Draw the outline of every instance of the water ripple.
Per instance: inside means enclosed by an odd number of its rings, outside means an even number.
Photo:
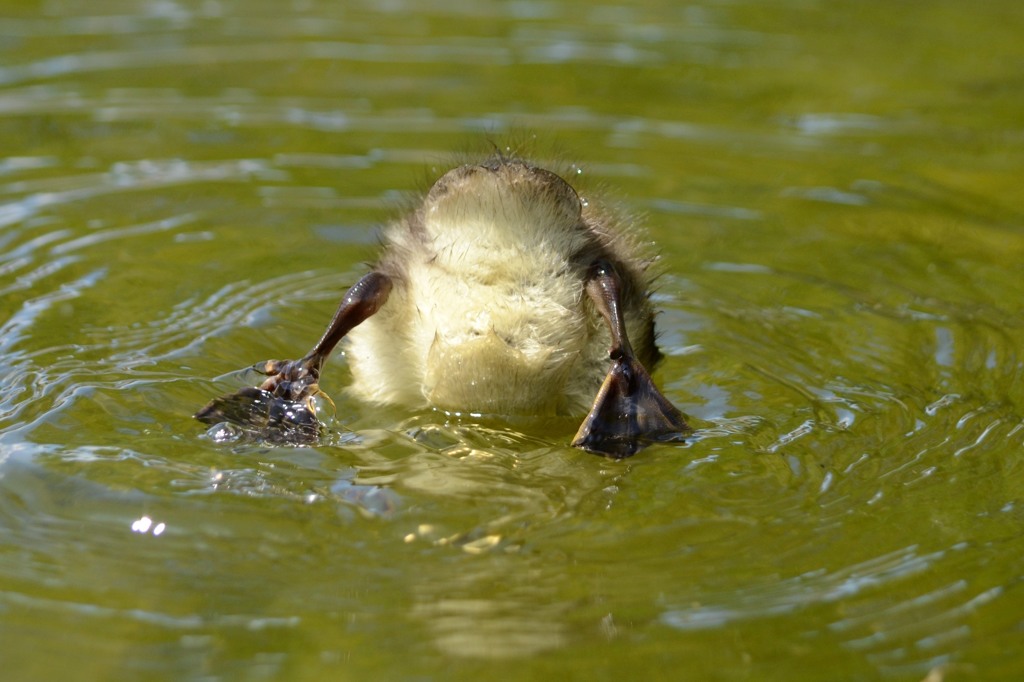
[[[0,205],[0,226],[22,223],[45,208],[50,209],[61,205],[112,194],[203,182],[216,182],[247,179],[255,175],[270,176],[271,172],[263,161],[243,160],[219,162],[191,162],[179,159],[160,160],[151,159],[134,162],[121,162],[114,164],[108,172],[9,183],[0,187],[0,194],[27,194],[13,201]],[[121,228],[106,234],[132,234],[131,229],[151,229],[150,228]],[[169,227],[175,227],[174,221],[180,218],[170,218]],[[76,247],[63,246],[65,251]]]
[[[842,638],[844,647],[865,653],[878,663],[906,666],[926,670],[948,660],[943,651],[972,635],[971,617],[1002,594],[1002,586],[978,587],[964,580],[939,583],[927,577],[942,563],[961,562],[969,546],[961,543],[944,550],[926,553],[912,546],[833,571],[815,571],[767,586],[745,589],[730,595],[703,595],[694,599],[697,605],[669,610],[662,614],[662,621],[675,629],[690,631],[725,627],[741,621],[802,612],[839,602],[844,604],[842,609],[830,609],[834,619],[827,627]],[[904,598],[893,602],[883,596],[893,583],[903,585]]]

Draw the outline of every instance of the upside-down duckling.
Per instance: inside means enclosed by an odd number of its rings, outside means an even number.
[[[375,268],[348,290],[322,338],[300,361],[270,361],[261,368],[269,377],[260,386],[215,399],[195,416],[205,422],[258,423],[305,433],[319,426],[310,400],[319,390],[319,372],[334,348],[343,338],[353,378],[352,395],[369,403],[431,406],[445,411],[511,415],[586,415],[571,445],[614,457],[628,457],[650,442],[680,439],[690,431],[682,414],[657,390],[648,373],[661,358],[655,343],[654,314],[649,298],[649,262],[641,258],[627,231],[579,197],[574,189],[558,175],[518,159],[497,156],[482,163],[457,167],[440,177],[417,208],[385,231],[383,249]]]

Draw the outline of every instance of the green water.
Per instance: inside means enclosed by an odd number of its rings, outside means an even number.
[[[527,0],[506,3],[0,0],[0,630],[3,680],[645,679],[708,680],[1018,680],[1024,678],[1024,198],[1024,13],[1018,0],[979,3],[781,0],[647,5]],[[642,214],[662,256],[658,319],[666,360],[656,378],[700,430],[690,444],[651,448],[618,463],[566,447],[579,422],[479,421],[360,405],[345,396],[345,358],[334,359],[322,381],[338,408],[331,436],[317,449],[215,441],[189,416],[210,397],[239,385],[234,370],[261,359],[302,354],[318,336],[343,292],[373,256],[374,231],[466,149],[486,149],[489,140],[528,142],[540,159],[576,161],[586,193],[606,188],[628,209]]]

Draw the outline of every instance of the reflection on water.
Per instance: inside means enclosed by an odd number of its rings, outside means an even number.
[[[437,647],[448,656],[476,658],[518,658],[556,649],[565,645],[567,638],[566,614],[571,605],[557,601],[557,586],[548,587],[541,583],[502,585],[496,578],[494,566],[487,566],[476,572],[460,573],[457,580],[442,581],[438,584],[427,583],[415,585],[412,615],[425,623]],[[509,570],[522,570],[522,562],[517,561]],[[547,575],[538,564],[534,569],[539,575]]]
[[[844,679],[1020,678],[1024,400],[1021,166],[1020,14],[1009,0],[975,11],[954,3],[907,7],[878,2],[595,5],[574,2],[450,3],[429,7],[403,3],[142,2],[16,3],[0,22],[0,562],[0,661],[16,679],[476,677],[497,659],[509,676],[649,677],[684,666],[693,676],[801,680],[835,669]],[[244,366],[306,351],[375,250],[374,230],[464,153],[507,141],[560,168],[576,162],[585,195],[603,188],[643,218],[661,252],[658,322],[666,358],[657,379],[700,428],[692,441],[615,463],[566,447],[579,420],[508,420],[375,408],[348,397],[344,358],[332,360],[321,382],[337,408],[316,447],[286,448],[231,433],[208,433],[189,416],[208,399],[245,383]]]

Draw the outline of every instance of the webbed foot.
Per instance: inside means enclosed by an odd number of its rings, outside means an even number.
[[[226,422],[241,427],[271,441],[307,443],[317,440],[320,430],[320,423],[310,404],[305,401],[290,401],[258,387],[246,387],[236,392],[216,398],[193,416],[201,422],[213,425]]]
[[[318,383],[320,368],[308,358],[296,361],[270,361],[254,366],[254,370],[269,375],[259,387],[245,387],[236,392],[215,398],[193,416],[198,420],[209,425],[227,422],[253,431],[272,440],[295,440],[303,442],[313,439],[318,435],[320,425],[312,399],[321,392]]]
[[[613,265],[599,260],[592,266],[585,289],[610,329],[612,342],[609,354],[613,364],[596,397],[591,409],[572,442],[572,446],[616,458],[629,457],[650,443],[680,440],[691,431],[682,413],[665,398],[655,386],[648,372],[636,358],[630,345],[621,311],[621,283]]]
[[[313,399],[318,395],[326,395],[318,388],[321,368],[336,345],[351,329],[376,312],[386,302],[392,286],[390,278],[380,273],[371,272],[359,280],[345,295],[323,336],[306,356],[298,360],[270,361],[252,367],[268,377],[259,386],[246,388],[214,399],[194,415],[197,420],[209,424],[227,422],[252,431],[269,440],[307,442],[316,438],[320,428]]]
[[[682,413],[658,391],[646,370],[634,359],[619,358],[613,365],[602,385],[591,409],[572,442],[572,446],[616,458],[623,458],[631,456],[650,443],[678,440],[690,432]]]

